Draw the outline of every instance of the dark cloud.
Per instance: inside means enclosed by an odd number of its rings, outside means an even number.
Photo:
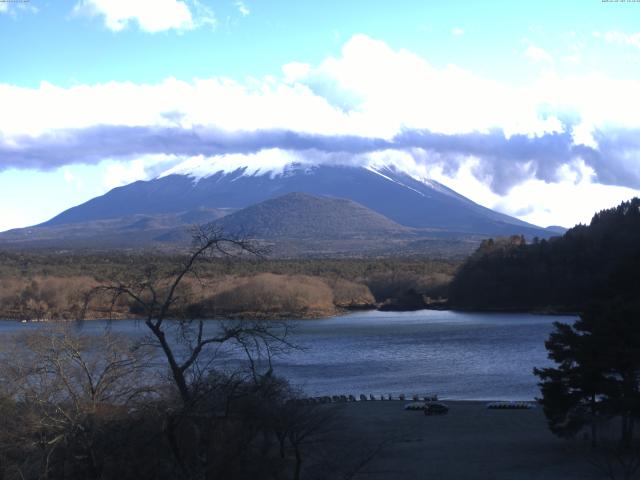
[[[557,181],[556,172],[558,167],[571,162],[575,157],[572,146],[571,136],[567,133],[557,133],[547,134],[540,137],[528,137],[524,135],[514,135],[508,138],[499,129],[486,133],[476,133],[447,135],[421,131],[405,131],[396,138],[396,143],[432,150],[446,156],[472,156],[482,159],[474,172],[477,177],[488,182],[493,190],[500,194],[504,194],[513,186],[533,176],[546,181]]]
[[[212,155],[228,153],[251,153],[270,148],[278,148],[292,150],[315,150],[329,152],[356,154],[388,148],[393,145],[385,140],[351,136],[331,136],[311,135],[282,130],[274,130],[231,133],[213,129],[197,128],[189,130],[176,127],[150,127],[97,126],[84,129],[57,131],[38,137],[22,136],[9,143],[0,136],[0,170],[11,167],[47,170],[74,163],[94,164],[106,158],[129,158],[146,154],[169,154],[189,156],[198,155]]]
[[[598,149],[580,145],[574,145],[569,126],[561,133],[549,133],[536,138],[523,135],[514,135],[508,138],[499,130],[494,130],[488,133],[476,133],[447,135],[415,130],[405,131],[395,138],[395,144],[421,148],[438,153],[439,158],[456,158],[473,155],[481,160],[474,173],[478,178],[486,180],[495,192],[501,194],[507,193],[510,188],[532,177],[548,182],[558,182],[558,169],[564,165],[575,169],[576,160],[581,159],[594,170],[598,182],[605,184],[640,188],[640,131],[636,130],[597,131],[594,137],[598,145]]]
[[[549,182],[558,181],[558,168],[564,165],[572,166],[579,157],[596,172],[596,179],[600,183],[640,188],[640,131],[634,130],[600,131],[594,135],[598,149],[573,144],[569,127],[562,133],[549,133],[536,138],[518,134],[507,138],[501,130],[479,133],[445,135],[422,130],[404,130],[391,141],[382,139],[353,136],[328,136],[307,134],[284,130],[269,130],[233,133],[201,127],[186,129],[178,127],[150,127],[97,126],[84,129],[57,131],[38,137],[21,137],[9,142],[0,136],[0,170],[11,167],[47,170],[74,163],[96,163],[106,158],[120,158],[127,159],[146,154],[169,154],[184,156],[235,153],[247,154],[270,148],[324,153],[323,158],[347,162],[360,154],[387,149],[398,149],[412,151],[418,162],[439,163],[449,172],[454,172],[466,156],[473,156],[481,159],[473,173],[480,179],[488,183],[496,193],[503,194],[516,184],[533,177]]]
[[[618,130],[596,131],[593,136],[598,145],[598,150],[585,147],[576,147],[575,151],[595,170],[599,182],[606,184],[621,185],[636,188],[640,187],[640,130],[619,129]]]

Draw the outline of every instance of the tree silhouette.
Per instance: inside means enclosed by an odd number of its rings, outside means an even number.
[[[627,301],[613,301],[605,303],[596,303],[586,310],[574,325],[555,323],[555,329],[545,344],[550,357],[558,366],[554,368],[534,369],[534,373],[541,379],[540,386],[542,395],[541,402],[551,430],[559,436],[572,437],[588,424],[592,429],[592,441],[596,443],[598,422],[614,417],[621,417],[621,441],[624,446],[630,446],[633,440],[633,428],[635,419],[640,415],[640,323],[638,306]]]
[[[132,304],[133,309],[144,316],[144,323],[160,346],[166,360],[175,385],[184,404],[188,405],[194,401],[194,393],[198,386],[195,380],[196,374],[203,374],[196,368],[206,346],[235,342],[247,355],[251,366],[255,366],[254,357],[264,354],[269,358],[275,348],[291,346],[287,340],[288,328],[286,324],[274,322],[255,321],[251,322],[235,321],[220,321],[212,334],[205,331],[205,320],[189,308],[188,294],[181,290],[182,282],[188,275],[198,277],[198,264],[210,255],[236,256],[244,254],[261,255],[262,251],[245,238],[226,235],[221,229],[211,226],[195,227],[193,234],[193,249],[172,272],[162,272],[151,266],[132,279],[98,287],[93,292],[109,292],[112,296],[112,306],[123,297]],[[180,345],[172,344],[167,320],[177,320]]]

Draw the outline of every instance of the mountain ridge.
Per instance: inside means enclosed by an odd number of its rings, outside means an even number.
[[[389,167],[382,168],[320,165],[316,166],[292,165],[281,174],[259,173],[244,175],[247,169],[238,169],[228,173],[220,171],[199,179],[186,175],[171,174],[148,181],[139,181],[112,190],[106,194],[65,211],[38,226],[48,226],[119,217],[136,214],[151,214],[174,213],[201,208],[221,208],[240,209],[287,193],[300,192],[316,195],[349,199],[375,211],[404,226],[418,228],[436,228],[475,234],[504,235],[519,233],[532,236],[547,236],[544,229],[479,205],[436,181],[420,181],[405,172]]]
[[[559,234],[557,229],[545,229],[484,207],[435,181],[420,179],[396,167],[381,165],[354,166],[344,165],[311,165],[291,162],[278,171],[242,168],[227,171],[213,168],[207,175],[200,176],[170,172],[148,181],[139,181],[117,188],[61,213],[41,224],[0,234],[0,244],[58,245],[68,243],[74,247],[90,248],[101,246],[120,248],[168,247],[188,244],[187,226],[218,221],[220,226],[235,231],[255,232],[267,242],[277,242],[300,254],[313,254],[315,250],[330,254],[386,254],[393,251],[426,252],[435,244],[443,246],[446,239],[458,238],[468,250],[467,238],[478,244],[482,238],[515,235],[546,238]],[[377,248],[374,239],[384,239]]]

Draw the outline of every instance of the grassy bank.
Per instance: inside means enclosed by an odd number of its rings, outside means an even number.
[[[181,311],[185,314],[206,317],[291,318],[314,318],[335,315],[351,310],[368,308],[403,309],[422,308],[434,299],[441,296],[457,267],[456,262],[441,260],[408,260],[404,259],[360,260],[302,260],[206,259],[198,265],[197,276],[188,277],[181,285]],[[115,252],[93,253],[28,253],[0,252],[0,317],[20,319],[74,319],[83,313],[87,295],[95,286],[128,281],[151,272],[158,277],[171,273],[182,260],[179,256]],[[93,295],[84,314],[86,318],[129,317],[139,315],[134,306],[121,299],[112,306],[109,295]]]

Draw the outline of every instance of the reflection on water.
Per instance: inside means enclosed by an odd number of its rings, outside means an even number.
[[[292,340],[300,347],[274,360],[275,372],[288,378],[310,395],[337,394],[389,394],[438,393],[442,398],[465,399],[531,399],[539,394],[532,368],[549,364],[544,345],[554,321],[573,322],[576,317],[556,317],[526,314],[466,313],[445,311],[421,311],[417,312],[363,312],[340,317],[295,322]],[[140,322],[129,320],[110,323],[113,330],[134,338],[146,336],[146,327]],[[0,333],[41,328],[43,324],[21,324],[13,322],[0,322]],[[78,326],[84,334],[97,334],[105,328],[106,322],[90,321]],[[208,329],[215,329],[216,321],[208,322]]]

